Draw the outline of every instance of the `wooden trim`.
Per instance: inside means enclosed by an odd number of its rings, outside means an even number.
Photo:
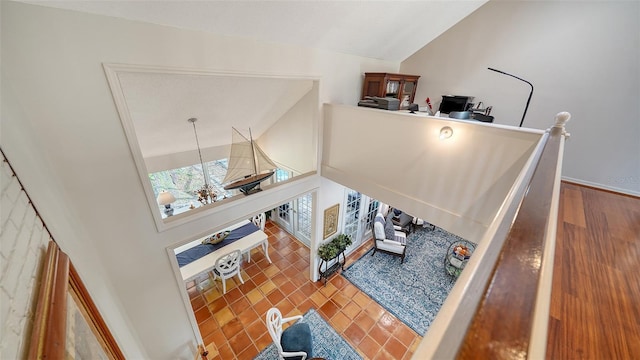
[[[27,359],[66,359],[67,322],[68,310],[67,304],[68,294],[72,296],[103,349],[110,359],[119,360],[125,358],[105,323],[68,256],[62,251],[54,241],[50,241],[45,258],[41,285],[38,294],[38,300],[29,350]]]
[[[608,193],[640,200],[640,196],[635,195],[622,192],[609,189],[585,184],[568,180],[561,180],[561,182],[589,189],[591,189]]]
[[[45,358],[58,359],[63,359],[65,354],[66,324],[68,266],[69,262],[68,256],[61,251],[55,242],[50,240],[47,251],[42,276],[42,283],[38,295],[38,301],[28,356],[27,359],[41,359]]]
[[[125,359],[115,339],[109,330],[105,322],[88,292],[72,263],[70,263],[69,280],[69,284],[77,302],[80,308],[83,312],[88,322],[96,334],[98,339],[111,359]]]
[[[543,250],[545,243],[547,225],[550,220],[553,190],[555,186],[557,167],[563,134],[563,128],[555,127],[550,129],[550,135],[514,221],[508,234],[490,279],[485,288],[484,294],[457,354],[457,359],[526,358],[529,350],[530,337],[533,323]]]

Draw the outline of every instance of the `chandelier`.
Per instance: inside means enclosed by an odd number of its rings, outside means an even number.
[[[204,205],[212,203],[216,201],[217,195],[213,189],[213,188],[208,182],[208,178],[202,158],[201,151],[199,144],[197,132],[195,123],[197,120],[197,118],[189,118],[188,120],[193,126],[199,157],[203,173],[204,185],[193,193],[198,196],[198,201]]]

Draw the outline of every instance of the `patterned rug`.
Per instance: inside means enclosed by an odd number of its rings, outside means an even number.
[[[362,358],[322,317],[314,309],[310,309],[299,322],[308,323],[312,334],[312,342],[313,356],[324,358],[328,360],[362,360]],[[253,360],[271,360],[278,359],[278,354],[276,346],[272,343],[259,353]]]
[[[444,260],[449,244],[463,239],[438,228],[434,230],[419,228],[408,236],[406,253],[404,264],[400,263],[400,257],[378,252],[372,256],[373,248],[345,270],[342,275],[421,336],[425,334],[453,286],[455,282],[453,277],[447,273],[444,267]]]

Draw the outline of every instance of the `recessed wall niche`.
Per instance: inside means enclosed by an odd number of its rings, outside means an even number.
[[[167,217],[156,199],[159,189],[150,182],[150,174],[192,166],[201,170],[198,144],[204,164],[228,159],[233,127],[247,137],[251,136],[282,171],[287,173],[289,179],[314,172],[317,170],[318,78],[231,73],[200,70],[113,64],[104,64],[105,73],[140,176],[148,203],[159,231],[190,221],[215,211],[216,207],[246,197],[237,191],[226,193],[226,199],[205,205],[196,202],[194,210],[182,208],[177,210],[173,216]],[[267,190],[278,185],[275,176],[261,184],[262,189]],[[197,117],[197,145],[193,126],[187,119]]]

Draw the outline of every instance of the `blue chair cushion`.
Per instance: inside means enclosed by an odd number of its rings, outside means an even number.
[[[307,359],[312,358],[312,338],[310,329],[308,324],[304,323],[295,323],[283,331],[281,337],[281,345],[284,352],[290,352],[303,351],[307,353]],[[296,358],[286,358],[289,359],[301,359],[301,356]]]

